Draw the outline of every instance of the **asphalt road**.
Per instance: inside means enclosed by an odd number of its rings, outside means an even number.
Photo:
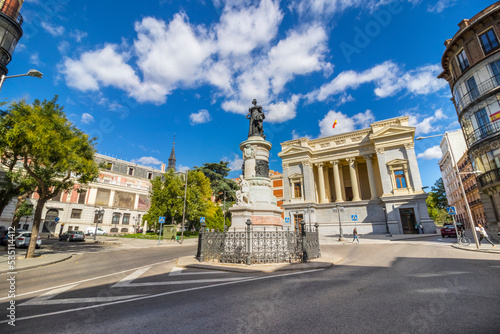
[[[302,333],[497,333],[500,329],[498,310],[500,303],[500,256],[496,254],[469,252],[452,248],[437,239],[423,242],[399,242],[392,244],[329,245],[322,248],[345,258],[340,264],[326,270],[248,274],[212,272],[188,269],[180,271],[172,260],[179,256],[195,253],[193,246],[87,253],[59,264],[19,272],[17,276],[16,328],[0,322],[0,332],[31,333]],[[1,275],[0,291],[7,291],[6,276]],[[6,310],[8,299],[1,298],[0,309]]]

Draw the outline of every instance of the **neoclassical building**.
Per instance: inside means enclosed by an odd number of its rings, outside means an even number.
[[[282,157],[285,217],[290,217],[295,226],[300,219],[313,223],[318,222],[320,226],[320,233],[324,235],[338,234],[341,224],[344,234],[351,234],[355,225],[360,234],[384,234],[388,230],[393,234],[407,234],[416,233],[415,226],[417,222],[423,224],[425,233],[435,233],[435,224],[429,217],[425,201],[428,195],[423,191],[414,148],[414,140],[415,128],[408,125],[409,117],[405,116],[372,123],[369,128],[313,140],[301,138],[281,143],[282,150],[278,155]],[[340,225],[338,212],[333,212],[338,207],[340,211]],[[357,221],[353,221],[352,215],[357,215]]]

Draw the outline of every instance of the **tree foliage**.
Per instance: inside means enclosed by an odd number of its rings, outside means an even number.
[[[430,192],[426,200],[428,211],[430,218],[437,222],[447,222],[453,219],[447,214],[446,208],[448,205],[447,199],[443,182],[442,178],[439,178],[432,187],[432,192]]]
[[[196,171],[202,172],[210,181],[210,185],[212,189],[212,192],[216,199],[219,203],[224,201],[224,191],[225,193],[225,198],[226,202],[235,202],[235,193],[239,188],[237,184],[233,180],[226,178],[230,172],[230,168],[228,166],[228,162],[221,161],[218,163],[204,163],[202,167],[196,168]]]
[[[437,208],[444,209],[448,206],[448,201],[446,195],[444,184],[442,178],[439,178],[432,187],[431,189],[433,194],[433,200]]]
[[[197,225],[196,223],[200,217],[205,216],[211,204],[210,200],[211,194],[210,181],[204,174],[198,171],[192,171],[188,173],[188,178],[187,189],[185,187],[185,175],[180,176],[174,174],[173,170],[170,169],[160,177],[155,178],[152,182],[152,187],[150,192],[151,198],[151,206],[147,213],[143,216],[143,220],[148,222],[148,226],[156,226],[161,216],[166,217],[166,224],[173,222],[171,221],[181,222],[183,213],[184,203],[184,196],[185,190],[187,190],[185,217],[192,225]]]
[[[56,95],[52,100],[34,101],[31,105],[22,100],[11,104],[0,123],[0,130],[3,149],[7,152],[13,152],[10,156],[5,157],[10,165],[17,159],[21,162],[26,172],[36,183],[36,192],[39,198],[36,206],[31,238],[26,257],[33,257],[43,208],[47,201],[63,191],[72,189],[75,183],[86,184],[96,179],[99,172],[97,164],[93,161],[95,150],[93,140],[68,121],[62,107],[57,102],[58,98]]]

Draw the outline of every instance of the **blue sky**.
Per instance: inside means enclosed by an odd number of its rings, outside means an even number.
[[[248,124],[245,115],[255,97],[266,113],[265,133],[272,144],[270,168],[281,172],[280,142],[304,136],[315,138],[365,128],[371,122],[408,114],[419,136],[433,135],[459,127],[446,81],[435,78],[441,71],[440,63],[445,41],[455,34],[462,19],[469,18],[493,2],[476,0],[395,0],[313,0],[303,1],[191,0],[123,1],[26,0],[22,8],[24,34],[8,67],[10,75],[25,73],[33,67],[44,73],[43,80],[27,77],[7,79],[1,92],[1,98],[11,100],[50,99],[57,94],[70,120],[89,135],[98,137],[97,148],[100,153],[157,167],[168,160],[175,132],[177,164],[180,168],[227,160],[234,169],[229,176],[238,177],[241,165],[240,142],[246,139]],[[415,142],[423,185],[431,187],[440,175],[438,165],[440,137]],[[336,118],[338,122],[335,131],[330,127]]]

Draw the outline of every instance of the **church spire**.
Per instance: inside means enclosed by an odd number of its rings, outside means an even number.
[[[175,171],[176,171],[176,166],[175,147],[175,132],[174,134],[174,138],[172,150],[170,156],[168,160],[168,163],[167,170],[172,169]]]

